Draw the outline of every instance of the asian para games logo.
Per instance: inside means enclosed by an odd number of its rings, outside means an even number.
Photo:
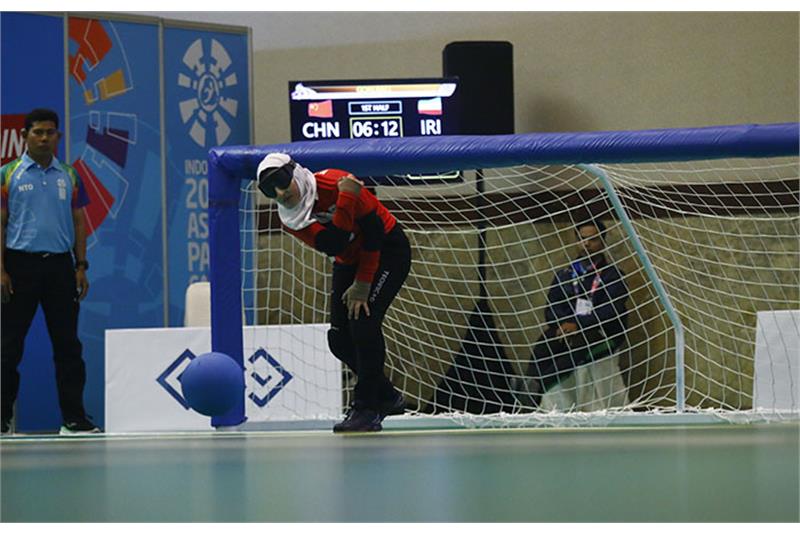
[[[238,108],[238,100],[226,96],[227,91],[238,84],[236,72],[231,72],[232,61],[226,49],[215,39],[210,39],[210,50],[208,40],[198,38],[187,49],[181,60],[186,71],[178,73],[177,86],[187,89],[191,97],[181,101],[179,107],[182,123],[189,126],[189,135],[197,145],[204,148],[208,146],[221,145],[227,140],[232,131],[227,121],[237,116]]]

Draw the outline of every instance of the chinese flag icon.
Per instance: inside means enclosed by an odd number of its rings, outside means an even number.
[[[327,101],[316,102],[312,102],[308,104],[308,117],[325,118],[333,118],[332,100],[325,100]]]

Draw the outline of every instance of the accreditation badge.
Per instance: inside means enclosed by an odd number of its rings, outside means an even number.
[[[61,201],[66,200],[67,196],[66,189],[66,182],[64,179],[60,178],[57,181],[58,190],[59,198]]]
[[[593,309],[593,305],[591,300],[583,298],[578,298],[576,304],[575,311],[576,315],[582,316],[591,314]]]

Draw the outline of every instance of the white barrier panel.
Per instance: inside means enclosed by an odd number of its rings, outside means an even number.
[[[800,311],[778,311],[758,312],[755,357],[754,398],[753,407],[771,410],[785,410],[798,411],[800,407]]]
[[[181,328],[107,330],[105,339],[106,349],[106,432],[186,431],[210,429],[210,419],[186,407],[178,377],[194,357],[211,350],[210,329],[206,327]],[[342,409],[341,363],[327,350],[327,324],[310,325],[246,327],[243,332],[246,387],[245,412],[249,422],[295,421],[319,418],[335,419],[340,416]]]

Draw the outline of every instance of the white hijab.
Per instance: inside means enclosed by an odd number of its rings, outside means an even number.
[[[291,209],[278,203],[278,214],[283,224],[293,230],[301,230],[309,226],[317,220],[312,217],[312,210],[317,199],[316,180],[312,172],[296,163],[293,172],[293,181],[297,184],[300,195],[300,201]],[[259,163],[257,175],[258,177],[264,169],[280,167],[290,162],[290,158],[287,154],[273,153],[268,155]]]

